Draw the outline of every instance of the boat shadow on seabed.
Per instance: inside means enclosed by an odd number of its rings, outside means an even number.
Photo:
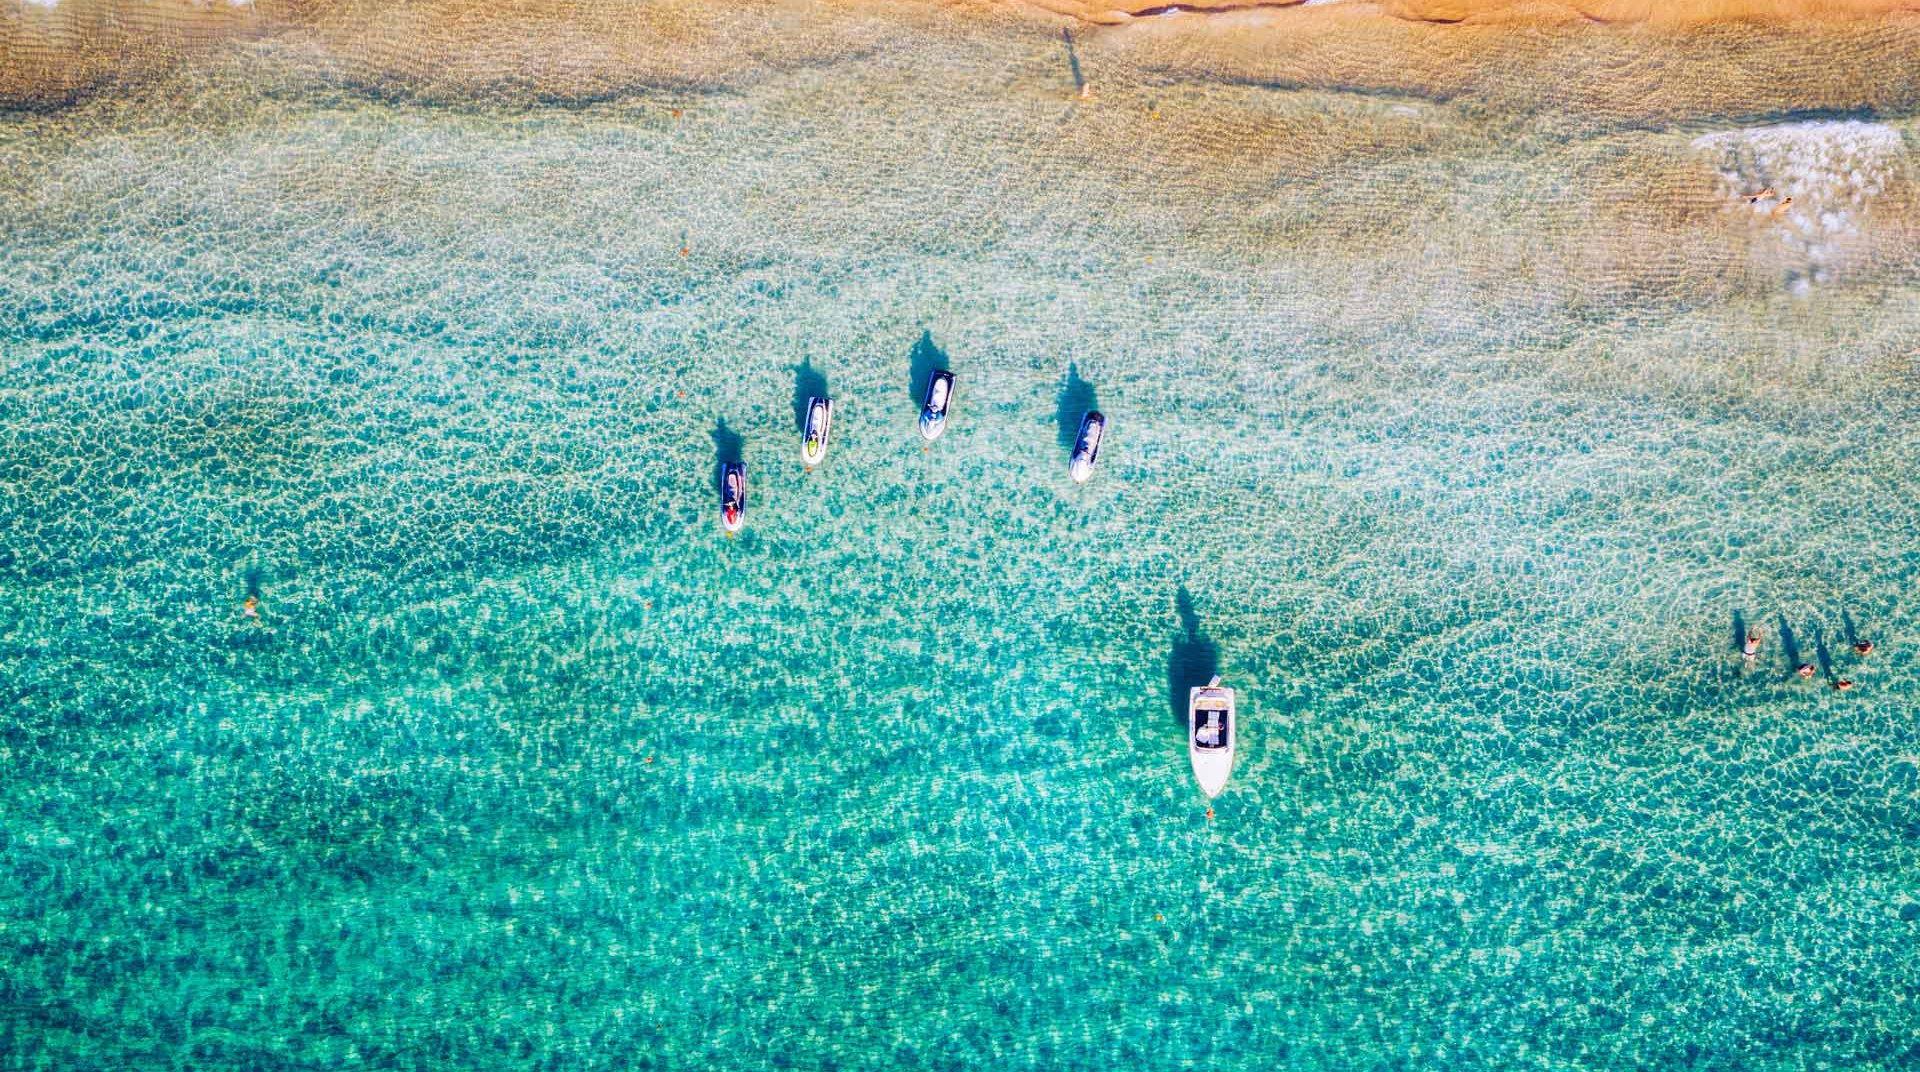
[[[1058,395],[1055,419],[1058,443],[1061,449],[1070,452],[1078,441],[1082,422],[1086,414],[1099,409],[1094,386],[1080,377],[1076,364],[1070,363],[1066,378]],[[1188,613],[1192,609],[1189,600]]]
[[[917,408],[925,398],[929,382],[936,371],[949,371],[948,355],[933,341],[929,329],[914,344],[909,355],[909,389],[912,400]]]
[[[802,363],[794,368],[795,376],[792,404],[795,432],[804,434],[806,427],[806,411],[809,398],[831,398],[826,375],[811,365],[810,359],[803,359]]]
[[[1192,596],[1184,586],[1179,586],[1175,599],[1175,608],[1181,622],[1181,631],[1172,643],[1168,658],[1168,696],[1171,715],[1184,741],[1188,731],[1188,708],[1191,689],[1207,685],[1218,673],[1219,654],[1217,645],[1201,631]]]
[[[713,486],[716,492],[722,491],[725,466],[743,461],[744,437],[728,428],[724,419],[719,419],[710,435],[715,443],[715,457],[713,469]]]

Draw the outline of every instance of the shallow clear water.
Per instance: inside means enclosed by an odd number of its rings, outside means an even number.
[[[632,95],[575,108],[451,107],[369,95],[263,49],[177,73],[142,98],[0,117],[0,1032],[23,1068],[845,1068],[1903,1067],[1920,1056],[1920,682],[1913,668],[1920,537],[1910,119],[1753,133],[1745,120],[1612,127],[1553,112],[1504,119],[1438,100],[1101,75],[1095,102],[1072,104],[1059,42],[1042,32],[985,31],[931,48],[894,43],[719,94]],[[1216,671],[1240,692],[1244,723],[1235,776],[1208,819],[1175,720],[1188,680]],[[928,449],[914,433],[914,377],[938,360],[959,376],[951,429]],[[838,401],[831,456],[803,472],[794,409],[817,374]],[[1850,216],[1784,221],[1733,196],[1744,181],[1794,182]],[[720,533],[714,466],[738,450],[752,484],[746,533]],[[1112,422],[1094,481],[1068,481],[1066,439],[1090,403]],[[1735,649],[1748,624],[1768,631],[1754,668]]]

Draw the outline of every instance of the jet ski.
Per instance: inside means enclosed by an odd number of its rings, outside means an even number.
[[[1189,715],[1189,740],[1191,765],[1197,781],[1208,800],[1217,797],[1226,784],[1233,764],[1236,732],[1234,690],[1220,686],[1220,677],[1214,676],[1208,686],[1190,688]]]
[[[931,441],[936,439],[944,432],[951,403],[954,377],[951,372],[942,369],[933,371],[929,379],[921,413],[919,419],[919,430],[924,439]]]
[[[721,480],[722,512],[723,526],[728,533],[737,533],[743,528],[746,493],[744,478],[744,465],[741,461],[724,463]]]
[[[1083,418],[1070,461],[1070,476],[1075,483],[1085,483],[1093,474],[1105,428],[1105,417],[1097,411],[1089,411]]]
[[[828,397],[810,396],[806,404],[802,450],[804,464],[810,469],[824,459],[830,434],[832,418],[832,402]]]

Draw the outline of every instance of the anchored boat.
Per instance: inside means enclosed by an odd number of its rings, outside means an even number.
[[[1070,476],[1075,483],[1085,483],[1093,474],[1105,428],[1105,417],[1097,411],[1089,411],[1083,418],[1070,461]]]
[[[804,465],[809,468],[819,464],[824,459],[830,435],[833,405],[830,398],[814,396],[808,398],[806,405],[802,449]]]
[[[1226,784],[1233,764],[1236,728],[1235,720],[1235,695],[1232,689],[1221,686],[1219,677],[1215,675],[1207,686],[1191,688],[1189,704],[1189,740],[1191,764],[1197,781],[1208,800],[1216,797]]]
[[[744,478],[744,463],[737,461],[724,463],[721,480],[723,526],[728,533],[737,533],[743,528],[746,493]]]
[[[928,442],[936,439],[944,432],[951,402],[954,377],[950,371],[940,369],[932,372],[927,387],[919,420],[920,433]]]

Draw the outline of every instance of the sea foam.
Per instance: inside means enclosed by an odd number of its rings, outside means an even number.
[[[1774,228],[1781,250],[1790,255],[1789,285],[1799,292],[1831,278],[1834,268],[1859,247],[1870,203],[1892,181],[1903,146],[1900,132],[1882,123],[1848,120],[1789,123],[1710,134],[1694,139],[1693,148],[1712,154],[1733,209],[1767,222]],[[1748,201],[1747,196],[1768,188],[1776,194]]]

